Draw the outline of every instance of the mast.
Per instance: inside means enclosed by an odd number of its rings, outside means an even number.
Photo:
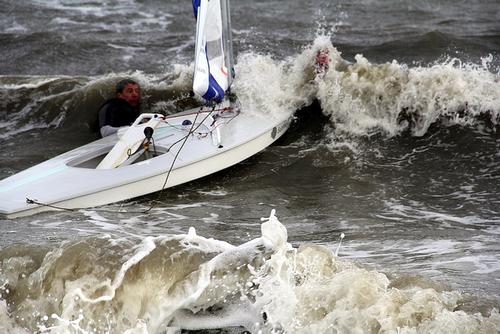
[[[229,87],[230,87],[235,76],[234,63],[234,58],[232,38],[231,24],[230,7],[229,0],[221,0],[221,12],[222,16],[223,28],[222,33],[223,43],[223,47],[225,51],[226,65],[228,69],[230,74],[229,81]]]

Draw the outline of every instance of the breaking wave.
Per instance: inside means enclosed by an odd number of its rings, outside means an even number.
[[[324,75],[318,85],[318,96],[324,113],[331,116],[332,121],[339,130],[356,135],[365,135],[379,130],[391,136],[399,134],[407,129],[411,130],[412,135],[421,136],[425,134],[432,124],[439,122],[444,124],[466,126],[477,125],[479,120],[485,121],[490,127],[497,127],[500,120],[500,74],[490,72],[489,65],[493,59],[491,55],[484,59],[482,65],[464,64],[458,59],[448,59],[441,63],[428,67],[409,67],[396,61],[385,64],[373,64],[361,55],[355,56],[355,63],[345,65],[336,49],[330,52],[335,55],[332,68]]]
[[[282,113],[291,114],[317,100],[324,115],[328,117],[336,134],[347,134],[353,136],[369,136],[375,133],[393,136],[408,132],[415,136],[424,136],[433,124],[468,126],[484,125],[488,129],[497,130],[500,119],[500,75],[492,68],[493,56],[484,57],[482,64],[462,63],[459,59],[451,58],[427,67],[423,66],[412,67],[395,61],[384,64],[374,64],[361,55],[357,55],[352,63],[342,58],[341,54],[332,44],[329,37],[321,36],[296,56],[283,60],[277,60],[269,55],[261,55],[250,52],[239,55],[236,71],[238,75],[233,85],[233,91],[239,98],[245,111],[263,113],[270,117]],[[96,111],[102,102],[113,94],[114,81],[126,76],[138,80],[144,88],[143,110],[171,113],[203,103],[189,97],[192,74],[191,65],[176,65],[171,72],[160,75],[150,75],[139,72],[114,74],[97,77],[26,77],[0,76],[1,107],[7,112],[0,118],[1,138],[5,139],[21,132],[37,129],[79,127],[96,134]],[[329,54],[328,69],[319,73],[314,64],[318,50],[327,50]]]
[[[28,246],[7,248],[0,252],[0,323],[8,333],[171,333],[182,329],[188,330],[244,328],[253,333],[308,333],[355,332],[442,333],[497,333],[500,328],[500,315],[495,308],[484,315],[463,311],[463,297],[459,292],[420,283],[414,279],[405,281],[339,258],[334,251],[323,246],[308,244],[292,247],[287,241],[287,231],[273,214],[261,225],[262,236],[238,246],[214,239],[198,236],[192,227],[187,234],[128,239],[105,236],[65,242],[55,247]]]

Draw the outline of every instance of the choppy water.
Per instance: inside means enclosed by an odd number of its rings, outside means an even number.
[[[233,88],[247,113],[296,113],[294,125],[280,141],[253,158],[215,175],[156,194],[94,210],[49,213],[0,222],[0,333],[151,333],[200,332],[261,333],[500,333],[500,127],[500,7],[496,1],[318,1],[292,1],[231,1],[237,67]],[[195,26],[189,1],[74,1],[70,0],[20,1],[0,0],[0,179],[96,138],[96,109],[112,92],[116,79],[131,76],[140,82],[144,91],[143,110],[171,113],[199,103],[189,97]],[[312,65],[317,49],[328,49],[331,61],[328,72],[315,77]],[[260,217],[268,217],[274,208],[278,217],[261,226]],[[335,257],[341,233],[346,235]],[[157,201],[150,214],[141,213]]]

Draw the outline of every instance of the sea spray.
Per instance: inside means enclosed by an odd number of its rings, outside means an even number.
[[[463,63],[457,59],[450,59],[429,67],[413,67],[393,61],[385,64],[374,64],[361,55],[355,55],[355,62],[346,66],[343,61],[340,66],[332,66],[318,83],[317,97],[325,114],[330,115],[337,132],[353,135],[369,135],[375,132],[381,132],[389,136],[398,135],[409,128],[414,136],[423,136],[432,124],[439,123],[450,125],[472,126],[486,120],[489,126],[494,128],[499,123],[500,103],[500,84],[497,74],[490,72],[487,65],[478,65]]]
[[[259,288],[255,293],[255,302],[265,315],[264,319],[259,325],[259,330],[265,333],[316,333],[349,332],[377,333],[384,332],[413,333],[442,333],[457,331],[461,333],[496,333],[500,328],[500,315],[496,309],[491,310],[491,314],[485,318],[479,314],[468,314],[458,309],[462,296],[456,291],[439,291],[429,288],[412,285],[394,287],[389,277],[383,273],[359,267],[353,263],[336,258],[330,249],[316,245],[301,245],[298,249],[285,255],[278,252],[273,257],[280,256],[282,259],[266,262],[272,268],[267,268],[264,275],[257,275]]]
[[[429,65],[413,66],[396,61],[377,64],[360,54],[355,55],[353,63],[342,57],[340,50],[332,43],[331,36],[319,35],[307,46],[293,55],[281,60],[275,59],[270,55],[264,55],[249,51],[240,54],[237,60],[236,75],[232,90],[241,102],[242,109],[247,113],[273,117],[294,112],[318,100],[325,115],[329,116],[336,135],[347,134],[357,136],[371,135],[378,132],[392,137],[408,130],[415,136],[423,136],[432,124],[441,123],[448,125],[474,126],[485,120],[489,128],[495,128],[499,125],[500,109],[500,84],[499,75],[490,64],[494,62],[494,56],[486,55],[480,64],[466,63],[457,58],[446,58]],[[192,75],[192,64],[173,63],[164,73],[153,75],[138,71],[108,74],[94,77],[42,76],[24,77],[0,76],[0,95],[7,116],[0,125],[4,130],[0,139],[7,139],[21,132],[37,131],[48,128],[58,128],[63,132],[81,126],[89,133],[96,132],[96,111],[104,100],[114,95],[113,85],[121,78],[130,77],[139,82],[143,89],[142,108],[147,111],[170,113],[193,107],[203,102],[189,98]],[[326,51],[328,58],[327,70],[318,75],[315,65],[317,54],[321,51]]]
[[[466,63],[457,58],[448,58],[427,66],[412,66],[396,61],[379,64],[372,62],[361,54],[356,55],[353,62],[347,61],[332,43],[329,36],[318,36],[310,45],[292,57],[279,61],[270,56],[251,53],[241,54],[238,60],[238,75],[233,85],[233,89],[247,112],[264,114],[268,117],[282,113],[290,113],[309,105],[315,100],[319,100],[323,114],[330,117],[333,131],[332,136],[368,136],[378,133],[391,137],[408,131],[414,136],[423,136],[433,124],[456,125],[467,127],[476,127],[482,124],[495,131],[500,121],[500,77],[490,66],[493,56],[485,56],[481,64]],[[328,63],[325,70],[318,72],[315,66],[318,51],[328,55]]]
[[[7,249],[0,253],[2,294],[0,306],[2,325],[13,333],[23,333],[22,327],[44,333],[98,332],[119,333],[162,333],[166,330],[243,327],[254,333],[323,333],[352,330],[370,332],[433,333],[459,329],[461,333],[496,333],[500,327],[500,316],[494,308],[489,315],[469,314],[460,309],[461,293],[419,285],[417,281],[395,282],[384,273],[363,267],[337,257],[332,249],[319,245],[305,244],[293,247],[287,241],[287,231],[273,214],[261,226],[262,236],[239,246],[233,246],[225,242],[198,236],[193,228],[185,235],[148,237],[139,242],[107,236],[65,243],[46,253],[42,261],[32,258],[27,253],[13,258]]]

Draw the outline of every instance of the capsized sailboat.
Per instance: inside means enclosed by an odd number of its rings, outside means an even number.
[[[0,214],[12,218],[49,210],[74,209],[94,207],[133,198],[158,191],[208,175],[238,163],[261,151],[278,139],[289,127],[291,119],[287,117],[271,121],[263,116],[245,113],[237,102],[225,97],[234,77],[233,61],[228,0],[194,0],[193,4],[197,25],[193,91],[207,101],[210,105],[167,116],[159,114],[143,114],[129,127],[121,129],[118,133],[93,142],[58,156],[0,181]]]

